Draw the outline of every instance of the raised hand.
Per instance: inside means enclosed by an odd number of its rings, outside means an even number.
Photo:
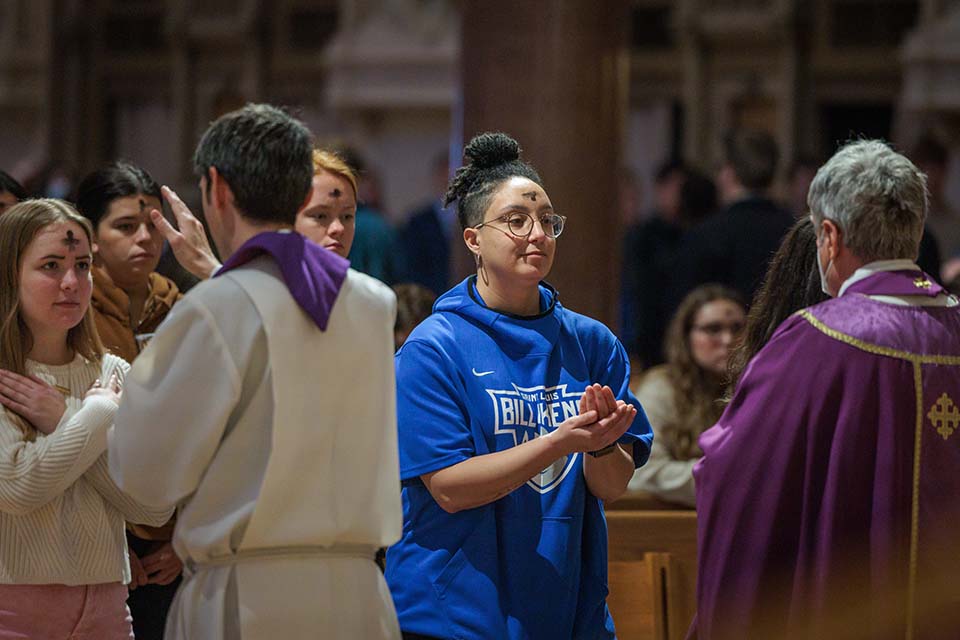
[[[605,418],[617,409],[618,403],[612,390],[609,386],[602,386],[598,383],[594,383],[586,388],[580,400],[579,409],[581,414],[591,410],[597,412],[599,419]]]
[[[160,211],[155,209],[150,213],[153,223],[169,243],[176,259],[189,273],[202,280],[208,279],[221,265],[214,255],[209,243],[203,226],[173,190],[165,186],[161,190],[176,219],[179,230],[175,228],[165,219]]]
[[[0,369],[0,404],[16,413],[27,421],[38,431],[48,435],[56,429],[66,409],[66,402],[63,393],[35,376],[26,376]]]

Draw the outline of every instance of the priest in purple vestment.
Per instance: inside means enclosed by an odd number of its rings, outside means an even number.
[[[833,299],[798,312],[784,322],[747,367],[721,420],[699,439],[705,455],[695,469],[699,542],[698,613],[689,635],[696,638],[960,638],[960,552],[955,548],[960,532],[960,312],[957,300],[915,264],[927,208],[925,177],[911,162],[879,141],[857,141],[844,146],[818,171],[808,195],[824,289]]]

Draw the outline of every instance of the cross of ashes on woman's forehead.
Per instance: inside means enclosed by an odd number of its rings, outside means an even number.
[[[66,236],[62,242],[70,251],[74,251],[80,243],[79,239],[75,237],[73,230],[66,230]]]

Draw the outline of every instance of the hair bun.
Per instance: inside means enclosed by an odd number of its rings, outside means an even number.
[[[477,135],[469,142],[464,151],[464,155],[476,169],[484,169],[508,163],[519,159],[521,149],[519,143],[507,134],[498,132],[488,132]]]

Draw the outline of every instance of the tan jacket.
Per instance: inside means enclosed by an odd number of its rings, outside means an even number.
[[[129,309],[130,301],[126,293],[114,283],[103,268],[94,266],[93,271],[93,290],[91,303],[98,333],[107,351],[122,358],[131,364],[146,344],[147,336],[153,333],[165,318],[174,304],[183,297],[175,283],[156,272],[150,274],[150,291],[137,327],[132,329]],[[150,540],[170,540],[173,532],[173,520],[162,527],[150,527],[138,525],[128,525],[131,531],[139,538]],[[138,343],[137,336],[142,337]]]

